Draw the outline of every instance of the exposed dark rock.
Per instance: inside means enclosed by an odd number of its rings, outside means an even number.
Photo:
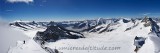
[[[134,25],[130,27],[125,30],[126,31],[130,30],[136,27],[136,25],[137,27],[139,23],[135,24]]]
[[[126,23],[130,22],[130,20],[123,19],[123,22]]]
[[[106,31],[107,32],[109,32],[115,29],[109,29],[109,28],[111,24],[108,24],[106,28],[99,32],[100,33],[102,33]]]
[[[140,22],[147,22],[148,21],[148,17],[146,15],[145,18]]]
[[[97,21],[97,25],[105,24],[106,23],[105,19],[101,18],[100,17]]]
[[[61,52],[60,52],[56,49],[52,49],[48,47],[45,47],[43,48],[46,52],[51,53],[63,53]]]
[[[160,34],[159,27],[155,21],[153,21],[150,17],[149,20],[151,24],[151,32],[156,33],[157,36],[160,37]]]
[[[14,22],[16,23],[10,23],[10,27],[12,25],[22,28],[27,29],[26,27],[19,25],[22,23],[18,22]]]
[[[98,31],[102,29],[103,28],[105,27],[100,27],[96,29]]]
[[[112,24],[111,23],[106,26],[103,26],[99,27],[100,25],[93,26],[90,28],[86,29],[81,32],[85,32],[84,31],[91,33],[89,32],[99,32],[97,33],[109,32],[113,31],[115,29],[109,28]]]
[[[136,36],[134,40],[134,45],[137,47],[141,48],[143,45],[144,43],[145,45],[145,42],[146,38],[142,37],[138,37]]]
[[[134,23],[136,22],[135,19],[131,18],[132,23],[136,24]]]
[[[61,39],[73,39],[84,38],[83,34],[81,34],[81,33],[69,30],[66,29],[60,26],[56,25],[51,25],[53,26],[48,26],[46,30],[43,32],[37,32],[36,36],[34,38],[35,41],[40,43],[40,44],[44,42],[54,42]]]
[[[152,33],[155,33],[159,38],[160,34],[159,27],[155,21],[154,21],[150,18],[145,17],[142,21],[142,22],[146,22],[144,23],[149,25],[147,26],[151,26],[151,32],[148,34]],[[137,52],[138,52],[138,51],[145,43],[146,38],[142,37],[138,37],[136,36],[134,40],[134,44],[136,47],[137,48],[133,51]]]
[[[137,53],[138,51],[145,43],[146,38],[142,37],[138,37],[136,36],[134,40],[134,44],[136,47],[136,49],[134,51]]]

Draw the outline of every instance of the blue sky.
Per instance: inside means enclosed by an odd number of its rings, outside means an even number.
[[[31,2],[28,2],[24,1],[6,0],[0,0],[0,16],[4,19],[11,21],[16,20],[43,20],[53,20],[57,21],[66,20],[73,20],[90,19],[94,19],[100,17],[107,18],[124,17],[141,17],[145,15],[143,14],[147,14],[149,16],[160,17],[160,0],[27,0]]]

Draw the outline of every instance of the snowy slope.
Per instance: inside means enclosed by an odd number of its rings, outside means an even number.
[[[48,53],[40,47],[36,42],[31,39],[32,40],[28,40],[25,45],[24,43],[23,45],[23,41],[17,41],[17,46],[15,47],[11,47],[9,51],[7,52],[10,53]]]
[[[16,42],[20,40],[27,40],[28,38],[25,34],[21,33],[23,31],[18,31],[13,29],[13,28],[8,25],[9,23],[6,22],[2,20],[0,20],[0,38],[1,36],[0,41],[0,53],[7,53],[10,47],[15,47],[16,46]]]
[[[135,19],[134,20],[134,21],[130,19],[123,18],[119,19],[117,19],[118,21],[113,22],[113,20],[106,23],[104,19],[100,18],[97,22],[89,23],[89,21],[84,24],[84,22],[70,22],[72,23],[64,22],[60,22],[64,24],[64,23],[68,25],[72,26],[77,23],[79,24],[75,27],[78,27],[78,29],[81,24],[81,26],[83,25],[86,27],[87,24],[91,24],[95,23],[96,24],[102,23],[104,24],[96,25],[92,25],[96,27],[89,29],[91,30],[81,32],[85,37],[86,38],[72,39],[59,39],[58,41],[54,42],[46,42],[44,43],[46,44],[42,45],[33,41],[33,37],[35,37],[37,31],[39,31],[43,32],[46,28],[41,28],[33,29],[25,31],[22,32],[27,35],[27,36],[31,38],[27,41],[26,40],[26,44],[23,44],[23,41],[18,41],[16,47],[10,48],[9,53],[48,53],[48,51],[46,51],[45,47],[51,49],[53,52],[55,48],[56,49],[61,52],[66,53],[135,53],[134,51],[136,47],[137,46],[133,45],[134,43],[134,39],[136,36],[141,37],[142,37],[146,38],[145,43],[140,49],[138,52],[139,53],[158,53],[160,48],[158,45],[160,44],[160,40],[158,36],[155,36],[158,34],[151,33],[151,30],[149,29],[153,28],[150,26],[146,27],[144,26],[145,22],[140,22],[143,20]],[[105,47],[108,49],[102,49],[96,50],[92,48],[93,47],[97,47],[100,48]],[[91,48],[93,49],[76,49],[76,47],[82,48],[83,47]],[[104,30],[104,29],[108,28],[103,33],[99,33],[99,32]],[[93,30],[98,30],[94,32],[89,32]],[[108,32],[109,29],[115,29],[113,30]],[[73,29],[71,26],[70,29],[72,28],[73,31]],[[83,29],[85,28],[81,28],[79,29]],[[159,24],[158,22],[157,24]],[[75,30],[77,30],[76,28]]]

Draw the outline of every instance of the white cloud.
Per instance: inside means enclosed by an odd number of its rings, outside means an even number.
[[[6,0],[9,2],[13,3],[22,2],[27,3],[34,2],[34,0]]]
[[[142,15],[148,15],[152,13],[150,13],[145,13]]]
[[[4,10],[8,12],[14,11],[12,10]]]

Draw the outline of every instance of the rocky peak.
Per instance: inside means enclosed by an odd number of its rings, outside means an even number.
[[[46,26],[52,26],[57,24],[53,21],[50,21],[48,25]]]
[[[150,17],[145,16],[144,20],[143,18],[141,22],[144,23],[145,28],[146,27],[151,26],[151,24],[149,18]]]
[[[146,16],[142,19],[141,23],[142,22],[148,23],[146,22],[150,21],[147,19],[150,17]]]
[[[123,18],[123,23],[127,23],[131,21],[130,20],[124,19]]]
[[[97,25],[105,24],[105,20],[103,18],[99,18],[97,21]]]
[[[151,27],[151,31],[154,32],[159,33],[159,27],[155,21],[153,21],[150,17],[149,19]]]
[[[44,42],[54,42],[61,39],[73,39],[84,38],[83,34],[81,34],[81,33],[69,30],[66,29],[61,26],[57,25],[50,25],[52,26],[48,26],[47,29],[43,32],[37,32],[36,36],[34,38],[35,41],[40,43],[41,44]]]

